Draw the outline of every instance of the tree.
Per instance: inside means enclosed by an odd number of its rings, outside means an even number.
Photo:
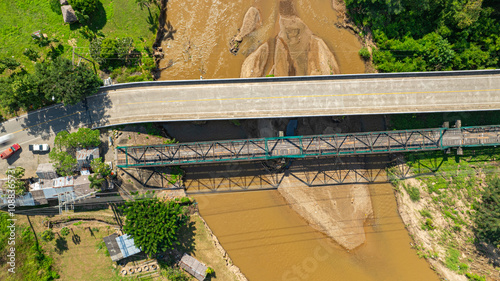
[[[127,37],[119,39],[105,38],[98,38],[92,41],[89,48],[91,57],[98,62],[101,67],[104,68],[115,67],[125,65],[130,59],[132,55],[132,51],[134,50],[133,39]]]
[[[475,220],[476,224],[476,234],[479,239],[492,243],[497,246],[500,245],[500,177],[494,177],[488,181],[488,184],[482,195],[482,203],[478,204]]]
[[[160,201],[156,198],[147,198],[143,196],[133,201],[125,202],[123,209],[126,216],[125,224],[123,228],[124,232],[130,235],[134,238],[134,243],[143,251],[150,256],[169,249],[173,249],[174,245],[179,245],[178,238],[178,233],[180,228],[185,225],[188,219],[180,204],[173,201]]]
[[[61,151],[61,150],[54,147],[50,152],[49,155],[50,162],[54,164],[54,166],[56,169],[57,173],[63,176],[68,176],[72,175],[77,166],[77,162],[76,158],[65,151]]]
[[[67,146],[71,147],[82,148],[95,147],[99,146],[101,142],[100,139],[100,135],[99,130],[93,130],[89,128],[82,127],[82,128],[77,129],[79,130],[68,135],[67,140]]]
[[[8,69],[12,71],[16,69],[16,68],[20,66],[20,63],[15,60],[14,58],[6,57],[4,58],[0,58],[0,74],[1,74],[6,70],[4,69]]]
[[[25,169],[22,167],[17,167],[15,168],[11,168],[6,171],[6,175],[9,176],[9,175],[14,178],[13,179],[11,183],[14,187],[15,191],[16,196],[23,196],[26,191],[26,185],[27,185],[25,181],[21,180],[25,173]]]
[[[103,162],[101,157],[92,160],[90,164],[91,168],[93,172],[98,174],[105,178],[109,177],[111,174],[111,169],[109,165]]]
[[[102,83],[99,77],[85,64],[81,64],[78,66],[73,66],[71,60],[59,57],[52,61],[47,61],[35,65],[35,75],[39,84],[39,88],[45,100],[64,103],[66,105],[72,105],[81,101],[84,97],[95,94],[98,90]]]
[[[105,180],[105,178],[104,178],[98,174],[93,176],[91,174],[88,178],[90,182],[90,188],[94,189],[98,189],[102,188],[102,186]]]
[[[84,14],[89,15],[93,13],[97,8],[98,2],[98,0],[68,0],[69,4],[72,6],[75,11],[78,11]]]

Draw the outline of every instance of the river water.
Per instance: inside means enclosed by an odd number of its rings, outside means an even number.
[[[200,212],[235,263],[250,280],[264,281],[273,280],[439,280],[426,261],[417,257],[416,251],[410,248],[410,238],[398,214],[395,198],[390,184],[372,184],[370,188],[374,218],[365,225],[366,242],[355,250],[348,252],[328,237],[309,226],[307,222],[293,210],[276,190],[194,195],[199,204]],[[263,43],[268,42],[270,46],[270,53],[274,53],[274,43],[279,30],[278,0],[205,0],[169,0],[167,22],[171,25],[173,40],[165,40],[162,45],[165,56],[159,66],[164,69],[159,80],[227,78],[239,77],[242,64],[246,57]],[[365,72],[365,65],[357,53],[362,45],[357,37],[348,30],[336,27],[338,13],[332,9],[331,0],[295,0],[296,13],[315,35],[321,38],[333,53],[343,74]],[[257,30],[245,37],[236,56],[229,53],[229,42],[237,33],[246,12],[251,6],[256,7],[260,13],[262,24]],[[268,73],[273,63],[271,54],[264,73]],[[169,128],[176,136],[174,128]]]
[[[410,238],[398,214],[395,198],[390,184],[372,184],[370,189],[375,217],[365,227],[366,243],[350,252],[341,247],[332,240],[308,225],[285,201],[276,190],[198,195],[194,196],[199,203],[201,213],[235,263],[250,280],[396,280],[438,280],[437,276],[429,267],[427,261],[418,258],[416,251],[410,248]]]
[[[160,63],[159,68],[170,66],[162,71],[160,80],[198,79],[202,76],[207,79],[216,78],[236,78],[240,76],[240,72],[244,59],[264,42],[269,42],[271,47],[270,53],[274,51],[274,43],[279,30],[279,23],[278,1],[264,0],[245,1],[241,0],[189,0],[177,1],[173,0],[168,2],[167,20],[174,31],[172,40],[167,40],[162,43],[163,50],[165,57]],[[316,35],[323,39],[335,56],[342,74],[365,72],[365,66],[358,54],[361,44],[356,36],[346,29],[336,27],[337,20],[337,12],[331,7],[331,1],[321,0],[296,0],[295,5],[298,15],[312,31]],[[236,56],[229,52],[229,42],[238,32],[246,12],[252,6],[259,9],[261,17],[262,25],[243,40],[240,50]],[[267,74],[272,66],[272,54],[266,68]]]

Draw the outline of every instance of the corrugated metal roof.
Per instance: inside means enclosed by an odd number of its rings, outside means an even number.
[[[123,255],[123,258],[125,258],[135,254],[139,253],[141,250],[135,246],[133,238],[127,234],[124,235],[116,238],[116,240],[121,251]]]
[[[179,263],[179,266],[185,270],[197,279],[201,281],[205,280],[206,274],[207,266],[188,254],[184,254]]]
[[[119,236],[115,233],[103,238],[104,241],[109,253],[112,260],[113,261],[117,261],[123,258],[123,254],[121,252],[116,239]]]
[[[49,199],[52,198],[57,198],[57,194],[61,194],[67,192],[73,192],[73,187],[71,186],[67,187],[55,188],[46,188],[42,189],[42,190],[44,194],[45,198]],[[61,199],[64,200],[64,199],[65,198]]]
[[[34,206],[35,204],[32,194],[28,192],[29,193],[26,193],[22,196],[16,196],[15,203],[16,206]],[[2,203],[1,206],[8,205],[8,198],[6,197],[1,196],[0,199]]]

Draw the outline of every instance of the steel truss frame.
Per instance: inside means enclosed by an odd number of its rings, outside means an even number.
[[[443,141],[448,131],[452,135],[469,136],[479,138],[478,135],[487,134],[488,138],[483,141],[476,142],[472,141],[467,142],[462,146],[473,146],[498,145],[500,141],[500,126],[483,126],[479,127],[466,127],[454,129],[437,128],[429,129],[360,133],[325,135],[269,138],[189,143],[161,145],[117,147],[118,159],[118,168],[182,165],[204,163],[214,163],[240,161],[266,160],[281,158],[296,158],[330,156],[418,151],[439,150],[457,146]]]

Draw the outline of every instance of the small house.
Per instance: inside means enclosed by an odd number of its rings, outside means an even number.
[[[141,252],[141,250],[135,246],[133,238],[127,234],[119,236],[115,233],[103,238],[104,241],[110,255],[111,259],[115,262]]]
[[[206,278],[207,272],[206,274],[207,268],[207,266],[196,259],[190,255],[189,255],[185,253],[179,262],[179,266],[182,268],[197,279],[197,280],[202,281]]]
[[[84,149],[79,149],[76,151],[77,167],[78,170],[82,170],[84,168],[90,168],[90,165],[91,161],[100,157],[99,152],[99,148],[95,147],[96,148]]]

